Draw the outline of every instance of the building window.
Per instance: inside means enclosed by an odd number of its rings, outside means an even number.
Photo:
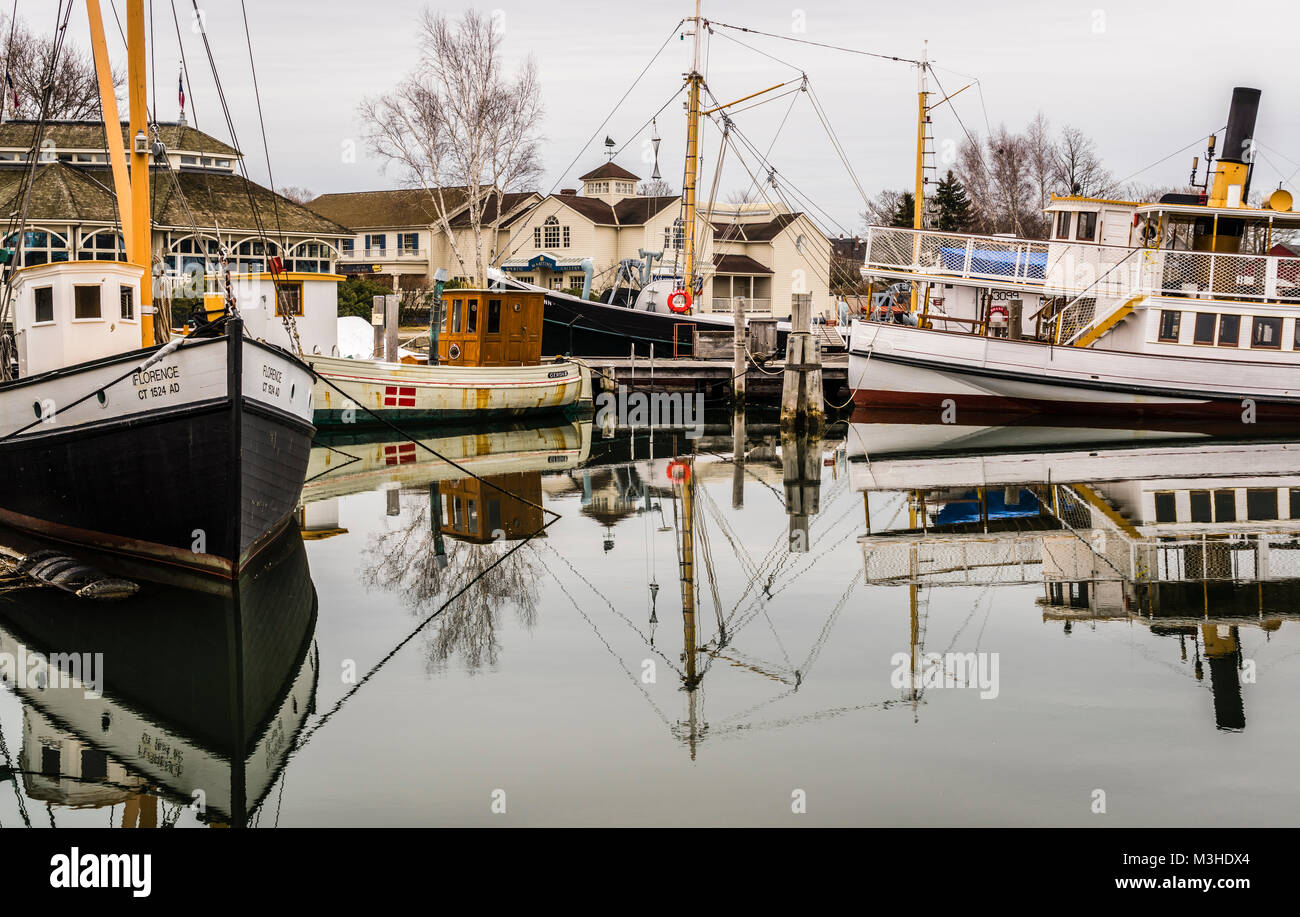
[[[101,260],[106,261],[119,260],[126,261],[124,241],[121,234],[107,230],[82,235],[77,254],[78,260]]]
[[[1281,349],[1281,329],[1282,319],[1278,317],[1254,317],[1251,344],[1252,348],[1275,349]]]
[[[563,240],[562,245],[565,248],[569,248],[571,239],[570,231],[570,227],[566,225],[562,229]]]
[[[134,320],[135,316],[134,301],[134,288],[128,285],[119,284],[120,316],[123,320]]]
[[[561,228],[558,220],[554,215],[546,219],[543,224],[543,237],[546,248],[557,248],[561,246]]]
[[[409,252],[415,252],[419,250],[418,237],[418,233],[399,233],[397,236],[397,250],[399,253],[404,251]]]
[[[341,254],[344,256],[351,256],[354,251],[354,246],[355,240],[351,238],[346,238],[341,240],[340,244]]]
[[[569,279],[569,287],[572,289],[576,289],[580,290],[583,286],[585,281],[585,275],[572,275]]]
[[[1240,326],[1240,316],[1231,314],[1225,314],[1220,317],[1220,322],[1218,344],[1222,346],[1229,346],[1234,347],[1238,346]]]
[[[69,261],[68,239],[57,233],[44,230],[30,230],[23,233],[22,244],[22,266],[30,266]],[[2,246],[15,249],[19,234],[15,232],[7,236]]]
[[[1071,213],[1067,211],[1059,211],[1057,217],[1056,239],[1067,240],[1070,238]]]
[[[500,333],[501,306],[501,300],[497,299],[490,299],[488,303],[487,322],[486,333],[490,335]]]
[[[1162,342],[1178,342],[1180,330],[1181,316],[1181,311],[1162,310],[1160,314],[1160,320],[1158,340]]]
[[[558,275],[558,274],[551,277],[550,282],[550,288],[553,290],[560,290],[564,289],[563,280],[564,280],[563,275]]]
[[[380,255],[384,255],[386,248],[386,234],[377,234],[373,235],[367,234],[365,237],[365,248],[368,253],[376,253]]]
[[[1092,212],[1080,212],[1078,216],[1076,239],[1082,241],[1094,241],[1096,233],[1097,214]]]
[[[53,287],[42,287],[34,289],[34,323],[48,323],[54,321],[53,300]]]
[[[74,319],[98,319],[102,317],[100,304],[101,290],[100,285],[74,285]]]
[[[1193,344],[1213,345],[1214,341],[1216,320],[1217,316],[1212,313],[1196,313],[1194,328]]]
[[[677,218],[672,225],[664,228],[664,249],[679,250],[684,247],[684,223],[681,218]]]
[[[534,232],[534,242],[535,248],[542,249],[542,232],[541,227],[534,227],[533,234]]]
[[[278,283],[276,291],[276,304],[275,315],[280,316],[288,315],[295,316],[303,316],[302,283]]]

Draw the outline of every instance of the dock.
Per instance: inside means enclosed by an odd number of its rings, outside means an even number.
[[[604,377],[596,380],[597,390],[604,384],[624,385],[631,389],[667,392],[701,392],[709,398],[727,399],[731,397],[733,367],[730,359],[594,357],[584,361]],[[750,362],[745,378],[746,396],[750,403],[762,401],[780,402],[785,364],[784,360],[772,359],[760,365]],[[824,356],[822,370],[823,388],[830,401],[841,402],[847,397],[848,355],[842,353]]]

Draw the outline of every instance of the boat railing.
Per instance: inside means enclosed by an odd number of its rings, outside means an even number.
[[[886,227],[871,227],[868,231],[865,269],[900,271],[970,280],[1036,285],[1043,283],[1047,269],[1049,244],[1044,241]]]
[[[772,300],[747,297],[725,298],[715,297],[712,301],[712,311],[729,313],[733,310],[734,299],[741,299],[744,311],[748,313],[770,313],[772,309]]]

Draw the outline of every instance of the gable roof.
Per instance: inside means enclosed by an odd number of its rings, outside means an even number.
[[[107,150],[107,142],[103,121],[47,121],[41,142],[51,141],[55,149]],[[188,125],[173,123],[159,123],[158,135],[170,152],[181,151],[194,151],[235,157],[241,155],[237,149]],[[0,148],[29,149],[39,123],[33,120],[11,120],[0,125]],[[129,149],[129,125],[124,121],[121,125],[124,145]]]
[[[311,209],[333,221],[352,228],[426,226],[437,222],[437,205],[427,189],[420,188],[323,194],[308,203]],[[465,204],[467,195],[465,186],[441,188],[446,208],[453,213]]]
[[[185,201],[201,229],[219,225],[225,230],[256,231],[259,220],[269,236],[281,229],[287,232],[332,235],[350,234],[346,228],[235,173],[192,171],[175,171],[175,182],[162,168],[150,171],[153,223],[160,228],[193,229]],[[106,168],[84,168],[56,162],[38,167],[32,186],[28,225],[51,221],[117,223],[118,216],[110,171]],[[9,211],[17,208],[26,169],[0,169],[0,208]]]
[[[728,254],[723,255],[715,254],[713,258],[715,273],[724,274],[772,274],[773,271],[756,260],[746,255]]]
[[[531,198],[539,196],[534,192],[506,192],[502,197],[501,202],[504,214],[508,218],[514,214],[517,209]],[[481,219],[484,224],[489,224],[497,218],[497,199],[495,195],[490,195],[485,203]],[[468,228],[471,224],[469,211],[466,207],[450,219],[449,223],[453,229]]]
[[[598,225],[618,225],[614,207],[606,202],[597,198],[585,197],[574,194],[560,194],[551,196]]]
[[[616,179],[622,179],[639,180],[639,176],[610,161],[579,177],[580,181],[611,178]]]
[[[614,206],[614,215],[620,225],[634,225],[646,223],[666,207],[680,200],[680,196],[676,195],[668,196],[644,196],[628,197],[621,200]]]
[[[713,224],[716,241],[770,241],[801,216],[801,211],[779,215],[767,222],[730,222]]]

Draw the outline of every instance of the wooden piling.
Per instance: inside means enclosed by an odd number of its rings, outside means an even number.
[[[780,420],[782,430],[798,429],[819,433],[824,425],[824,407],[822,383],[820,342],[811,335],[811,303],[809,297],[795,296],[793,300],[791,323],[792,330],[787,339],[786,363],[784,370]]]
[[[743,411],[745,396],[745,385],[747,370],[746,352],[747,348],[743,297],[733,297],[733,347],[734,351],[732,388],[734,404],[737,411]]]

